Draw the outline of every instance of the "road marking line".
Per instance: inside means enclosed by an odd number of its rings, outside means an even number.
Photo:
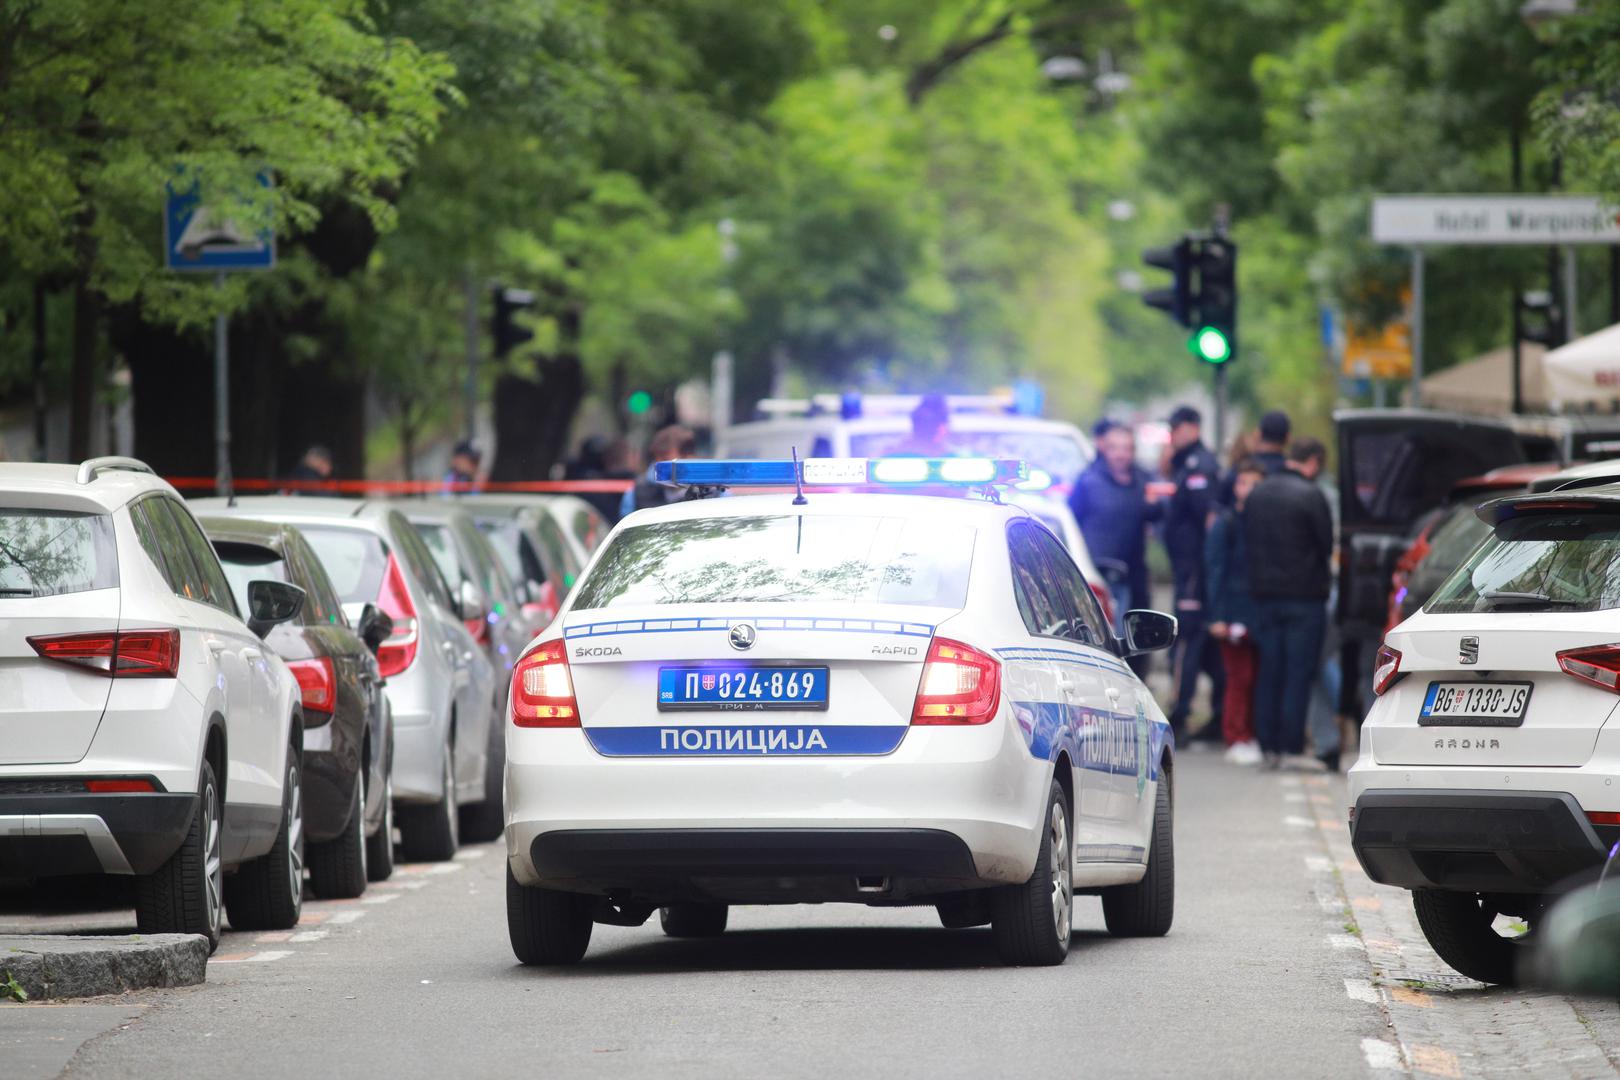
[[[1283,797],[1285,801],[1299,803],[1303,803],[1307,801],[1307,796],[1304,792],[1298,791],[1292,792],[1285,792]]]
[[[311,930],[297,933],[292,935],[289,940],[293,943],[304,943],[318,941],[325,939],[328,935],[328,931],[324,930]]]
[[[1288,826],[1306,828],[1313,828],[1317,825],[1314,819],[1309,819],[1294,815],[1288,815],[1283,818],[1283,823]]]
[[[1327,935],[1327,944],[1336,949],[1365,949],[1366,945],[1358,936],[1347,933]]]
[[[1343,902],[1337,896],[1330,893],[1321,892],[1316,894],[1317,902],[1324,913],[1338,917],[1342,916],[1344,912]]]
[[[1300,777],[1295,776],[1286,775],[1279,777],[1279,782],[1284,786],[1293,787],[1301,785]]]
[[[459,861],[469,861],[481,858],[486,854],[487,849],[483,848],[469,848],[457,852],[454,858]]]
[[[1313,873],[1330,873],[1334,866],[1329,858],[1319,855],[1306,855],[1304,859],[1306,869]]]
[[[323,912],[311,912],[306,910],[302,912],[298,925],[302,926],[306,924],[318,924],[324,921],[328,918],[328,914]]]
[[[381,895],[364,897],[361,902],[367,904],[383,904],[397,899],[403,894],[397,893],[386,893]]]
[[[1461,1077],[1460,1061],[1455,1054],[1435,1046],[1420,1045],[1411,1047],[1412,1064],[1417,1070],[1434,1075],[1453,1079]]]
[[[285,943],[292,937],[292,931],[280,931],[260,934],[254,939],[256,944]]]
[[[363,910],[349,910],[334,914],[329,922],[334,925],[340,925],[353,924],[368,913]]]
[[[1368,1037],[1361,1040],[1361,1047],[1368,1067],[1372,1069],[1401,1070],[1401,1061],[1398,1048],[1393,1044],[1377,1038]]]
[[[1343,980],[1346,993],[1349,998],[1355,1001],[1376,1005],[1380,1003],[1378,992],[1370,980],[1348,978]]]
[[[271,962],[292,955],[291,951],[268,950],[260,952],[241,954],[232,954],[222,957],[217,955],[211,959],[210,963],[228,963]]]
[[[1382,910],[1382,900],[1376,897],[1366,896],[1358,896],[1351,899],[1352,905],[1358,910],[1363,911],[1374,912]]]

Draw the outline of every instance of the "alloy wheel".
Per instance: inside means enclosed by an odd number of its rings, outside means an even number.
[[[203,815],[203,832],[205,840],[204,868],[206,913],[211,936],[217,940],[221,931],[223,916],[223,883],[220,823],[218,809],[218,791],[214,783],[208,783],[204,790],[200,811]]]
[[[1058,940],[1066,945],[1071,935],[1072,913],[1071,877],[1072,853],[1069,848],[1067,819],[1062,805],[1054,800],[1051,807],[1049,824],[1052,903],[1054,929]]]
[[[296,763],[289,767],[287,783],[288,815],[288,868],[291,892],[295,910],[301,907],[305,859],[301,793],[301,773]]]

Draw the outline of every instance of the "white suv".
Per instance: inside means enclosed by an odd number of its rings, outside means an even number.
[[[1364,723],[1361,756],[1349,775],[1353,847],[1373,880],[1412,889],[1419,922],[1435,951],[1461,973],[1486,982],[1512,982],[1519,944],[1499,931],[1502,915],[1536,926],[1551,899],[1598,872],[1620,835],[1620,638],[1620,485],[1500,499],[1478,510],[1493,532],[1416,613],[1391,631],[1378,654],[1374,703]]]
[[[135,875],[139,931],[200,933],[217,945],[224,911],[238,930],[290,928],[299,918],[303,873],[300,694],[286,666],[260,639],[271,627],[298,614],[304,593],[282,581],[250,583],[251,613],[240,613],[211,545],[175,491],[138,460],[100,457],[79,465],[0,465],[0,878],[92,873]]]

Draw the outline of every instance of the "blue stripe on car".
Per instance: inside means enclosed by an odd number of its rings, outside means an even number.
[[[673,724],[653,726],[591,726],[583,729],[594,750],[605,756],[631,757],[660,756],[731,756],[735,757],[829,755],[881,755],[893,752],[910,728],[906,725],[769,724],[761,725],[731,725]]]

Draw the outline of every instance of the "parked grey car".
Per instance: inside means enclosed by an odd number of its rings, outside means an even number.
[[[409,860],[451,859],[460,844],[460,810],[477,819],[480,807],[499,818],[501,791],[488,785],[488,749],[496,723],[497,680],[494,669],[463,621],[466,615],[417,530],[396,509],[384,502],[289,496],[239,498],[230,507],[221,499],[194,500],[196,508],[213,516],[238,515],[295,524],[321,560],[352,621],[367,603],[374,603],[393,619],[394,629],[378,650],[378,662],[392,711],[395,749],[393,784],[403,855]]]

